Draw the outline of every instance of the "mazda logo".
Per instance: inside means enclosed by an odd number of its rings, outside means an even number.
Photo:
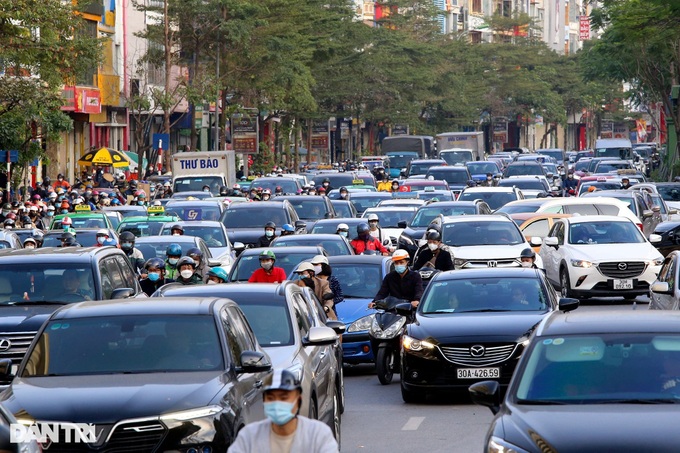
[[[497,267],[497,261],[488,261],[487,263],[488,267],[494,268]]]
[[[628,266],[627,263],[623,262],[619,263],[618,264],[618,269],[622,271],[626,270]]]
[[[471,347],[470,348],[470,355],[474,357],[480,357],[484,356],[485,352],[485,347],[481,345],[475,345]]]
[[[11,348],[12,344],[10,340],[6,338],[0,338],[0,352],[3,352],[8,350]]]

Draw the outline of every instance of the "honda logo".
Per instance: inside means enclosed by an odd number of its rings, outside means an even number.
[[[12,344],[10,340],[6,338],[0,338],[0,352],[3,352],[8,350],[11,348]]]
[[[497,267],[497,261],[488,261],[487,263],[488,267],[492,267],[493,268]]]
[[[626,270],[628,266],[627,263],[623,262],[619,263],[618,264],[618,269],[622,271],[624,271]]]
[[[481,345],[475,345],[471,347],[470,348],[470,355],[473,357],[480,357],[484,356],[485,352],[485,347]]]

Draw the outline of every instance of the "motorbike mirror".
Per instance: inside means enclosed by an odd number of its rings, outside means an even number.
[[[396,305],[395,309],[397,313],[398,314],[404,316],[410,316],[410,315],[414,309],[410,303],[401,303]]]

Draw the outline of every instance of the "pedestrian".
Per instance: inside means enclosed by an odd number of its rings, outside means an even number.
[[[196,274],[197,265],[193,258],[185,256],[180,258],[177,264],[177,268],[179,274],[175,280],[175,282],[180,283],[184,285],[192,285],[203,284],[203,281],[200,276]]]
[[[143,292],[149,296],[150,296],[162,286],[172,281],[165,278],[165,262],[160,258],[155,257],[146,261],[144,265],[144,274],[142,274],[147,276],[140,281],[140,285]]]
[[[259,254],[260,267],[254,271],[248,281],[250,283],[280,283],[286,280],[286,274],[283,268],[274,266],[276,259],[274,252],[270,250],[264,250]]]
[[[275,369],[268,380],[263,392],[264,410],[267,419],[251,423],[240,430],[236,439],[228,449],[228,453],[338,453],[339,447],[329,427],[325,423],[299,415],[302,402],[302,388],[299,381],[292,371],[285,369]]]

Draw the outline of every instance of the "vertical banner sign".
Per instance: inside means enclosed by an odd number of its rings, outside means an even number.
[[[579,16],[579,38],[582,42],[590,39],[590,21],[589,16],[585,15],[583,16]]]
[[[493,128],[493,142],[508,143],[508,126],[507,119],[502,117],[498,117],[494,119]]]
[[[616,122],[613,126],[613,138],[618,139],[629,139],[629,129],[628,125],[624,122]]]
[[[233,114],[231,118],[232,134],[232,143],[234,151],[238,153],[253,154],[258,154],[259,142],[258,130],[259,124],[257,110]]]
[[[602,122],[601,126],[600,137],[603,139],[609,139],[613,138],[613,132],[614,128],[613,126],[613,122],[609,121],[604,121],[606,122]]]
[[[312,120],[311,145],[312,151],[319,154],[322,159],[329,153],[329,120]]]

